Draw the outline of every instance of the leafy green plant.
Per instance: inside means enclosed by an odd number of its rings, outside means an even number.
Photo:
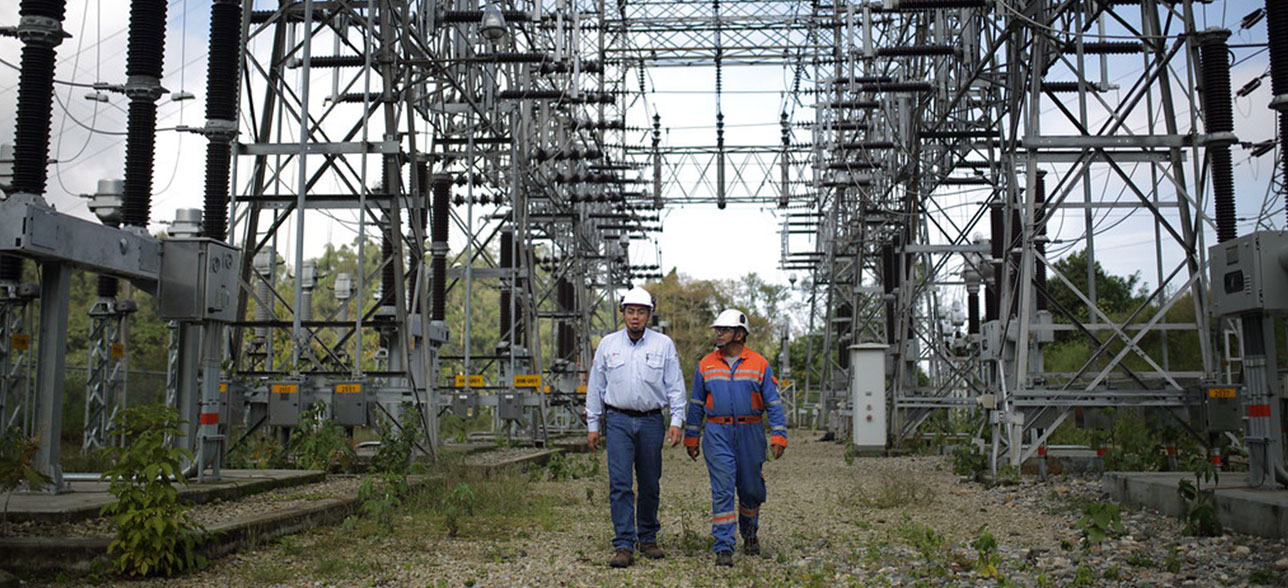
[[[1174,547],[1165,560],[1163,566],[1166,571],[1175,574],[1181,572],[1181,561],[1177,549]]]
[[[996,483],[1006,485],[1013,485],[1018,484],[1021,480],[1021,473],[1019,468],[1009,463],[999,466],[995,481]]]
[[[444,499],[442,508],[449,537],[458,536],[463,518],[474,516],[475,501],[477,494],[473,486],[468,483],[462,482],[455,485]]]
[[[394,474],[387,474],[384,478],[378,481],[376,477],[366,477],[360,485],[358,493],[359,511],[362,515],[371,518],[375,523],[380,534],[387,534],[393,532],[393,512],[401,505],[406,486],[405,477]]]
[[[326,405],[320,401],[300,413],[299,425],[291,433],[288,453],[295,465],[304,469],[330,471],[334,468],[343,470],[353,466],[355,455],[341,426],[325,417]]]
[[[180,434],[181,421],[174,410],[162,405],[142,405],[125,410],[115,417],[115,427],[126,434],[126,444],[113,450],[114,463],[102,475],[116,501],[103,507],[100,513],[109,517],[117,533],[107,549],[113,555],[116,572],[132,576],[161,575],[166,576],[205,565],[206,559],[194,551],[205,535],[205,529],[191,517],[187,506],[181,503],[175,483],[186,484],[181,464],[192,459],[191,453],[184,449],[169,447],[165,438]]]
[[[982,577],[997,577],[999,572],[997,567],[1000,563],[1000,556],[998,552],[998,544],[995,537],[987,529],[986,523],[978,529],[975,536],[970,543],[971,547],[976,550],[978,562],[974,570]]]
[[[1133,551],[1128,557],[1126,561],[1129,565],[1136,567],[1151,568],[1156,566],[1157,564],[1142,551]]]
[[[953,472],[958,475],[963,476],[973,476],[987,468],[987,461],[986,456],[976,450],[976,448],[973,444],[967,443],[956,447],[952,454]]]
[[[932,527],[914,522],[910,522],[898,528],[896,532],[921,554],[926,560],[934,560],[936,555],[940,552],[945,542],[943,536],[935,531]]]
[[[53,482],[48,476],[33,467],[33,459],[39,447],[36,439],[24,436],[18,426],[12,426],[0,435],[0,490],[6,494],[4,509],[0,521],[7,521],[7,512],[13,492],[23,485],[33,490],[42,488]]]
[[[1219,480],[1219,474],[1213,465],[1203,459],[1194,459],[1191,463],[1195,480],[1180,480],[1177,491],[1184,504],[1185,517],[1184,534],[1196,536],[1220,536],[1223,532],[1219,519],[1215,496],[1215,487]],[[1205,488],[1203,484],[1211,484]]]
[[[599,460],[594,454],[586,454],[582,457],[569,457],[559,452],[550,456],[543,469],[535,471],[538,475],[543,474],[545,478],[555,481],[577,480],[594,476],[598,474],[601,468]]]
[[[1081,565],[1076,569],[1072,584],[1074,586],[1090,586],[1094,584],[1095,580],[1095,574],[1093,569],[1089,566],[1085,565]]]
[[[284,468],[289,466],[287,453],[284,447],[270,435],[262,434],[256,434],[245,439],[230,450],[226,459],[226,467],[234,469],[267,469]]]
[[[1096,545],[1111,537],[1117,537],[1125,534],[1125,528],[1121,520],[1121,511],[1117,504],[1109,502],[1091,502],[1086,505],[1083,516],[1079,520],[1077,524],[1081,531],[1086,546]]]
[[[1249,584],[1258,585],[1281,586],[1285,578],[1282,572],[1272,569],[1262,569],[1254,572],[1249,576],[1248,580]]]
[[[409,474],[414,460],[416,443],[422,433],[421,421],[422,415],[420,409],[409,403],[403,404],[401,423],[395,423],[388,419],[382,422],[380,429],[381,441],[377,452],[371,462],[371,469],[377,472]]]

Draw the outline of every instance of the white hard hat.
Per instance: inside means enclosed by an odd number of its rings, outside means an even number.
[[[719,327],[741,328],[749,333],[749,323],[745,314],[737,309],[726,309],[720,313],[711,325],[712,328]]]
[[[630,290],[622,297],[620,306],[624,309],[626,305],[634,305],[645,306],[651,310],[654,306],[652,295],[648,291],[641,287],[635,287]]]

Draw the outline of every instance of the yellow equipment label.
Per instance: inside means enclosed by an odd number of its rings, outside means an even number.
[[[219,385],[219,393],[224,394],[226,394],[228,385],[227,383],[221,382]]]
[[[587,386],[585,385],[578,385],[575,390],[576,390],[576,393],[581,394],[586,394],[587,390]]]
[[[469,387],[481,387],[485,386],[483,375],[474,374],[469,376]],[[460,388],[466,387],[466,375],[455,375],[455,387]]]
[[[110,353],[112,358],[117,359],[122,359],[125,355],[125,348],[124,344],[119,343],[111,344]]]
[[[360,384],[350,383],[352,384],[337,384],[334,389],[334,393],[339,394],[357,394],[362,392],[362,385]]]
[[[30,335],[26,334],[12,334],[10,344],[12,350],[19,351],[27,351],[30,346]]]
[[[273,384],[270,389],[273,394],[295,394],[298,390],[298,385],[294,384]]]
[[[1232,388],[1210,388],[1208,391],[1208,398],[1216,398],[1231,399],[1237,397],[1236,389]]]
[[[517,388],[540,388],[541,384],[541,376],[538,374],[528,374],[526,375],[515,375],[513,378],[513,385]]]

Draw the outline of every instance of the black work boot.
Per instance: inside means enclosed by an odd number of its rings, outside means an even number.
[[[757,536],[752,536],[744,539],[744,553],[749,556],[759,556],[761,553],[760,545]]]
[[[733,565],[732,556],[732,551],[720,551],[716,553],[715,560],[715,566],[721,566],[730,567]]]

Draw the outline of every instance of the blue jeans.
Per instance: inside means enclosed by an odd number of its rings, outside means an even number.
[[[606,447],[608,463],[611,515],[615,533],[613,548],[634,550],[636,543],[655,543],[660,524],[657,517],[660,492],[659,483],[662,463],[661,452],[666,430],[665,414],[635,417],[608,408],[605,412],[606,422]],[[638,501],[633,490],[632,473],[638,478]]]

